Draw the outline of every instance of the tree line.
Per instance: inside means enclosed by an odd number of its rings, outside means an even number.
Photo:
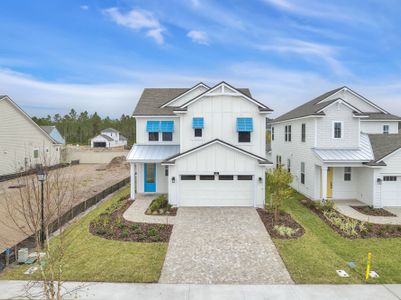
[[[119,119],[112,119],[108,117],[102,118],[96,113],[90,114],[86,111],[82,112],[78,114],[73,108],[69,113],[63,116],[57,113],[53,116],[49,115],[46,117],[33,117],[34,122],[41,126],[48,126],[53,125],[57,128],[68,144],[79,144],[86,145],[90,143],[90,139],[99,134],[101,130],[111,127],[117,130],[128,139],[128,144],[131,145],[135,142],[136,138],[135,133],[135,119],[128,115],[123,114]]]

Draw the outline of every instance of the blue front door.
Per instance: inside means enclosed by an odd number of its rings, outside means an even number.
[[[154,163],[145,163],[144,166],[144,191],[147,192],[156,192],[156,164]]]

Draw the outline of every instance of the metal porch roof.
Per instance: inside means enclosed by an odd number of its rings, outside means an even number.
[[[159,162],[163,161],[168,158],[179,153],[180,149],[180,145],[141,145],[135,144],[132,148],[127,156],[127,160],[133,162]]]

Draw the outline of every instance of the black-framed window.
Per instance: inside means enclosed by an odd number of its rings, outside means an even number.
[[[168,176],[169,174],[168,166],[165,166],[165,176]]]
[[[389,125],[383,125],[383,134],[389,134]]]
[[[234,180],[234,176],[232,175],[219,175],[219,180]]]
[[[203,129],[201,128],[194,128],[194,137],[202,137],[203,133]]]
[[[280,167],[282,163],[282,159],[280,155],[277,155],[276,158],[276,168],[279,168]]]
[[[340,122],[334,122],[334,138],[342,138],[342,123]]]
[[[290,125],[288,125],[288,141],[291,142],[292,137],[291,130],[292,126]]]
[[[291,161],[288,157],[287,162],[287,170],[290,174],[291,170]]]
[[[162,140],[165,141],[172,141],[173,139],[173,133],[171,132],[162,132]]]
[[[180,176],[181,180],[196,180],[196,175],[182,175]]]
[[[285,136],[284,134],[285,138],[285,141],[289,140],[288,139],[288,127],[286,124],[285,129]]]
[[[198,179],[203,180],[215,180],[215,176],[213,175],[201,175],[199,176],[200,178]]]
[[[149,132],[148,135],[149,141],[159,141],[159,132]]]
[[[397,181],[397,176],[384,176],[383,179],[385,181],[394,181],[392,182]]]
[[[271,140],[274,141],[274,127],[272,127],[271,130]]]
[[[250,142],[251,140],[251,132],[245,131],[240,131],[242,132],[238,132],[238,142],[243,143]]]
[[[301,184],[305,184],[305,163],[303,162],[301,162]]]
[[[352,175],[352,168],[350,167],[344,167],[344,181],[351,181]]]
[[[301,126],[301,141],[304,142],[306,141],[306,125],[304,122]]]
[[[239,180],[253,180],[253,175],[238,175],[237,178]]]

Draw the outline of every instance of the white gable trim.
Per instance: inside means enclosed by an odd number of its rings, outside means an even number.
[[[211,141],[200,146],[187,151],[167,159],[161,164],[164,165],[169,165],[174,164],[175,159],[179,159],[198,151],[208,147],[217,143],[228,148],[246,155],[259,161],[265,165],[269,165],[273,163],[268,163],[266,159],[257,155],[251,153],[242,149],[229,144],[223,141],[217,139],[212,141]]]
[[[338,98],[338,99],[334,101],[328,105],[321,109],[316,112],[319,113],[323,111],[328,108],[337,103],[342,104],[346,106],[351,109],[351,110],[356,111],[359,113],[363,113],[363,112],[350,104],[344,100],[340,98]]]
[[[162,108],[163,108],[168,106],[175,102],[189,93],[200,87],[203,87],[207,89],[210,89],[210,87],[205,84],[201,82],[199,83],[185,92],[177,96],[168,102],[159,107]]]
[[[55,140],[45,131],[37,124],[36,124],[28,114],[22,110],[22,108],[17,105],[12,99],[7,96],[2,97],[4,98],[0,98],[0,101],[6,101],[6,100],[20,112],[28,121],[29,122],[35,127],[48,139],[54,144],[59,145],[63,145],[61,144],[60,144]]]
[[[202,98],[207,96],[226,95],[241,97],[251,102],[259,107],[267,109],[268,108],[267,106],[248,96],[239,91],[235,88],[224,82],[222,82],[211,88],[205,92],[180,106],[181,108],[185,108],[195,102]],[[212,92],[221,87],[222,89],[222,93],[214,93]],[[226,89],[230,91],[232,92],[226,92]]]
[[[342,91],[347,91],[351,93],[355,96],[362,100],[373,107],[386,114],[390,114],[388,112],[372,102],[366,98],[347,87],[343,87],[343,88],[333,94],[328,96],[317,103],[318,104],[319,104],[325,101],[327,98],[332,97],[341,92]]]

